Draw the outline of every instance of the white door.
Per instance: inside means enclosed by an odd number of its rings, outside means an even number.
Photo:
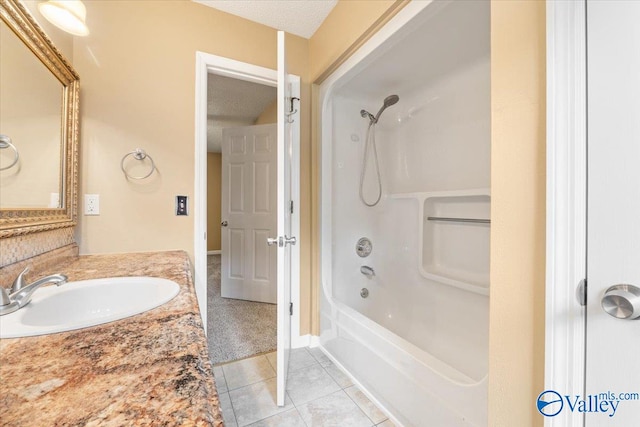
[[[292,107],[292,89],[290,77],[287,73],[285,50],[285,33],[279,30],[277,38],[278,46],[278,76],[277,99],[278,116],[277,121],[277,157],[278,161],[277,182],[277,236],[270,241],[277,249],[277,280],[278,284],[277,311],[277,404],[282,407],[284,404],[289,355],[291,347],[291,313],[290,309],[291,299],[292,265],[291,261],[292,255],[291,246],[296,244],[296,236],[292,236],[292,188],[293,136],[298,133],[293,131],[295,126],[299,126],[299,114],[292,114],[293,109],[297,109],[297,105]]]
[[[276,234],[277,141],[275,124],[224,129],[222,147],[222,178],[221,289],[221,297],[272,303],[276,303],[276,251],[267,245],[267,238]]]
[[[587,333],[585,405],[585,425],[589,427],[614,426],[627,427],[640,425],[640,318],[635,320],[615,318],[603,309],[603,298],[608,295],[604,304],[616,315],[622,317],[628,316],[634,299],[632,290],[622,287],[616,290],[606,291],[616,284],[628,284],[640,287],[640,1],[587,1],[588,137],[588,176]],[[640,315],[640,296],[635,298],[636,315]]]

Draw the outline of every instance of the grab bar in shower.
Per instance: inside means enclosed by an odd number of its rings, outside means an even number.
[[[468,218],[439,217],[436,217],[431,216],[427,217],[428,220],[439,221],[457,222],[472,223],[483,223],[490,224],[492,220],[488,219]]]

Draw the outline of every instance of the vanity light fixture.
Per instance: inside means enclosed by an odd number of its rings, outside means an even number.
[[[86,15],[86,9],[81,0],[50,0],[38,4],[38,9],[45,18],[54,25],[64,31],[77,36],[85,36],[90,33],[85,23]]]

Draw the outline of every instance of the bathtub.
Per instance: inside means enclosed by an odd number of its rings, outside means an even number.
[[[490,183],[490,100],[489,3],[481,1],[432,2],[411,2],[321,85],[321,252],[320,345],[327,355],[350,375],[398,426],[487,426],[488,341],[490,285],[489,277]],[[373,202],[377,186],[372,157],[359,187],[369,119],[361,110],[377,112],[384,98],[397,93],[399,101],[385,110],[374,127],[382,191],[379,203],[371,207],[364,205],[358,193]],[[366,258],[357,254],[356,245],[361,238],[367,238],[374,248]],[[362,274],[361,267],[367,267],[370,274]]]

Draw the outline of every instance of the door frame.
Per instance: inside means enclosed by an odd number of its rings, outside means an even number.
[[[586,309],[577,303],[576,289],[580,281],[586,277],[587,199],[587,124],[586,111],[587,105],[586,82],[586,1],[567,2],[547,1],[546,5],[547,55],[547,106],[546,269],[545,390],[555,390],[562,394],[584,395],[585,376],[586,326]],[[557,417],[545,417],[545,426],[583,426],[584,420],[583,416],[572,416],[571,411],[563,411]]]
[[[277,71],[271,69],[199,51],[196,51],[195,84],[195,124],[194,205],[194,285],[205,333],[207,333],[207,252],[206,242],[207,220],[207,105],[208,74],[210,73],[270,86],[277,87]],[[291,263],[292,287],[291,298],[294,308],[292,319],[292,344],[304,342],[304,338],[300,336],[300,244],[292,246]],[[298,208],[292,216],[292,231],[294,236],[300,237],[300,140],[298,132],[293,145],[292,181],[293,181],[292,197],[294,204]],[[291,75],[293,84],[297,84],[297,92],[299,94],[300,76]]]

